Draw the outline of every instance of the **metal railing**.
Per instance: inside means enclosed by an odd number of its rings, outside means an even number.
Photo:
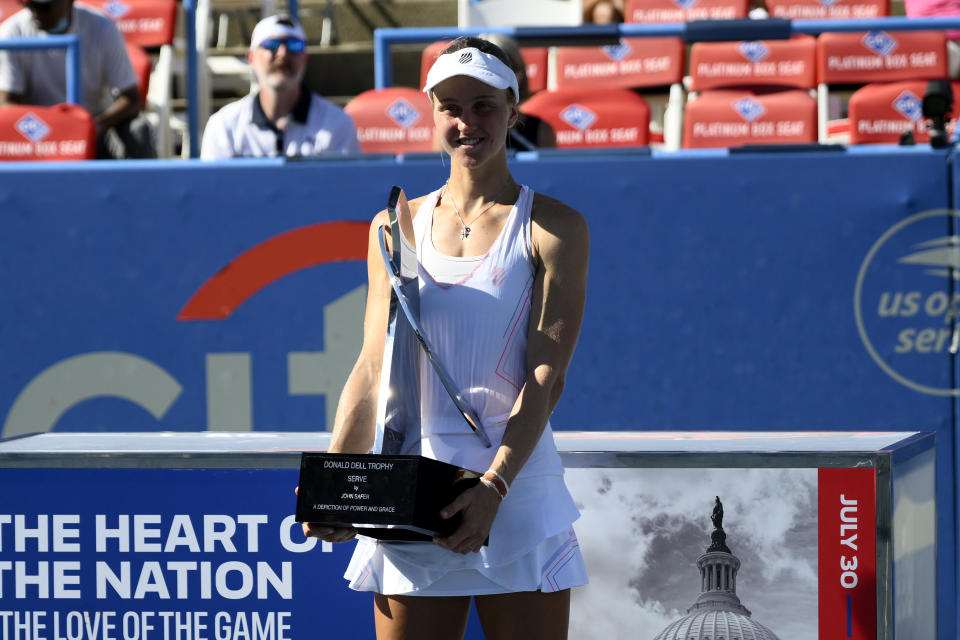
[[[960,17],[926,18],[885,17],[879,18],[836,20],[821,19],[811,20],[760,19],[708,20],[679,23],[647,24],[624,23],[605,25],[590,24],[573,27],[481,27],[380,28],[374,31],[374,60],[375,88],[391,87],[390,49],[391,45],[428,42],[453,39],[460,36],[499,33],[510,36],[522,46],[577,45],[594,45],[615,44],[623,37],[682,37],[686,42],[785,39],[795,34],[817,35],[824,32],[889,31],[910,31],[960,29]]]
[[[38,50],[62,48],[66,50],[66,101],[75,104],[82,105],[83,94],[81,67],[80,41],[78,35],[54,35],[43,38],[24,38],[0,39],[0,49],[23,50]]]

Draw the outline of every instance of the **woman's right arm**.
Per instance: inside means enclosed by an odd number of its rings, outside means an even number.
[[[368,289],[364,319],[364,336],[360,355],[347,380],[340,396],[330,445],[327,451],[334,453],[366,453],[371,449],[374,441],[377,404],[381,366],[388,321],[391,287],[380,252],[379,239],[380,227],[388,221],[386,212],[382,210],[373,220],[368,235],[368,255],[367,259]],[[305,536],[318,538],[328,542],[344,542],[353,539],[357,532],[353,527],[333,527],[316,523],[303,522],[302,526]],[[386,242],[389,249],[389,234]]]
[[[340,397],[336,414],[329,452],[336,453],[366,453],[372,448],[375,436],[375,424],[384,346],[387,330],[391,287],[381,255],[379,244],[380,227],[388,222],[386,211],[382,211],[372,221],[368,235],[368,247],[367,266],[368,288],[364,321],[363,342],[360,354],[346,382]],[[389,250],[389,234],[386,242]]]

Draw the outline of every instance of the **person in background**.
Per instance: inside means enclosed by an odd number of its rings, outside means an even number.
[[[123,37],[113,21],[95,10],[75,5],[73,0],[27,0],[24,8],[0,24],[0,39],[15,38],[37,38],[52,35],[76,34],[80,38],[81,71],[83,96],[82,105],[92,114],[97,130],[97,158],[148,158],[157,156],[152,129],[146,119],[140,116],[141,100],[136,77],[128,57]],[[48,106],[66,102],[66,51],[62,49],[0,50],[0,107],[13,104]]]
[[[262,19],[254,29],[247,57],[257,82],[258,90],[225,106],[209,118],[203,136],[200,158],[210,160],[239,157],[306,156],[328,153],[357,153],[361,151],[354,123],[342,109],[305,87],[303,81],[307,65],[306,36],[300,24],[289,16],[277,15]]]
[[[960,0],[904,0],[904,7],[906,15],[911,18],[930,17],[960,17]],[[947,29],[945,32],[947,39],[948,72],[950,77],[956,79],[960,78],[960,38],[960,29]]]
[[[584,0],[583,7],[583,23],[589,23],[604,24],[619,23],[624,21],[625,13],[625,0]]]
[[[509,129],[507,143],[508,149],[513,149],[518,151],[531,150],[538,148],[551,148],[556,146],[556,138],[554,130],[548,123],[537,117],[521,111],[515,125]],[[504,34],[490,33],[480,37],[499,47],[509,58],[511,67],[517,76],[519,91],[519,107],[531,96],[526,69],[526,64],[515,40]]]

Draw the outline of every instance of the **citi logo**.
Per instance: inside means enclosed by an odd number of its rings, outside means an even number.
[[[15,129],[28,140],[34,143],[40,142],[49,135],[51,128],[40,118],[32,112],[27,113],[15,123]]]
[[[560,114],[561,119],[573,127],[581,131],[587,129],[592,126],[597,119],[597,114],[587,108],[577,104],[571,104],[563,110]]]
[[[70,410],[95,398],[116,398],[146,411],[159,424],[164,425],[170,411],[182,396],[200,392],[205,398],[207,430],[254,430],[254,390],[258,386],[254,353],[242,350],[209,348],[199,355],[205,387],[184,388],[184,379],[161,363],[132,351],[90,351],[65,357],[36,374],[17,395],[0,430],[0,437],[11,437],[27,433],[52,431]],[[231,317],[276,282],[314,267],[346,262],[363,262],[366,258],[368,223],[353,221],[321,222],[293,229],[268,238],[233,257],[201,282],[171,322],[228,322]],[[324,396],[326,400],[326,425],[332,426],[338,397],[363,340],[356,318],[362,317],[366,292],[365,283],[323,305],[322,336],[324,349],[292,349],[283,354],[287,384],[280,389],[279,401],[295,403],[301,396]],[[203,425],[201,415],[190,419],[191,425]]]
[[[403,98],[399,98],[388,106],[385,112],[389,118],[404,128],[409,128],[419,120],[421,116],[418,110]]]

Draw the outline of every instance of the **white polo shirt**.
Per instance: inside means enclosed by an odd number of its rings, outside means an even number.
[[[210,160],[243,157],[309,156],[324,153],[357,153],[361,151],[354,124],[350,116],[333,103],[303,88],[285,130],[278,130],[267,118],[261,106],[258,93],[254,93],[225,106],[209,118],[202,138],[201,159]]]
[[[83,106],[93,115],[99,114],[114,102],[118,94],[137,85],[137,79],[127,55],[123,36],[112,20],[95,10],[74,4],[70,26],[66,33],[78,35],[80,39],[81,69],[83,88]],[[25,104],[48,106],[66,101],[66,52],[63,48],[34,50],[0,50],[0,90],[21,95]],[[28,9],[24,9],[11,16],[0,27],[0,38],[43,38],[49,35],[37,28]]]

